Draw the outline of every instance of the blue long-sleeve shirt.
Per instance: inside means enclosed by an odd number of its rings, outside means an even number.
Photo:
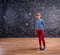
[[[44,27],[45,23],[43,19],[39,19],[41,20],[36,20],[35,22],[35,26],[36,30],[44,30]]]

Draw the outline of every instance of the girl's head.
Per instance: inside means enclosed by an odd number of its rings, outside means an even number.
[[[35,13],[35,16],[37,20],[41,19],[41,14],[39,13]]]

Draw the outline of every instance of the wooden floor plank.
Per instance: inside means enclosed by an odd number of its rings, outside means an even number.
[[[46,46],[47,50],[45,51],[38,51],[37,49],[39,46],[38,42],[38,38],[0,38],[0,55],[60,55],[60,38],[45,38],[46,42]]]

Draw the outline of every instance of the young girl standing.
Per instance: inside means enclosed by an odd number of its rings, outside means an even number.
[[[35,31],[38,37],[39,41],[39,47],[40,45],[39,50],[45,50],[46,49],[44,36],[44,26],[45,24],[43,19],[41,19],[41,14],[39,13],[35,13],[35,19],[36,17],[35,26]],[[43,47],[42,49],[42,45],[43,43]]]

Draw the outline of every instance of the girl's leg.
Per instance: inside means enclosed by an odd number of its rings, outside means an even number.
[[[41,30],[41,36],[40,34],[42,42],[42,43],[45,49],[45,43],[44,34],[44,30]]]
[[[40,48],[41,46],[41,41],[40,32],[41,31],[37,30],[36,31],[38,37],[39,43]]]
[[[39,42],[40,48],[42,46],[41,43],[41,39],[39,35]]]

